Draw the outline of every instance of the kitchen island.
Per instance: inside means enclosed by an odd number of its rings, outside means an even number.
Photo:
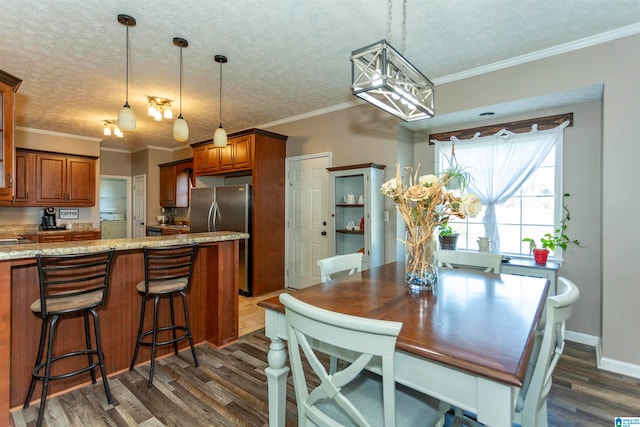
[[[39,297],[38,274],[35,258],[37,254],[53,255],[94,252],[112,248],[116,249],[111,272],[110,285],[106,306],[99,313],[106,368],[109,376],[128,369],[136,339],[141,299],[134,285],[144,279],[144,260],[142,248],[146,246],[156,247],[198,242],[199,250],[194,269],[192,286],[188,295],[191,326],[195,343],[222,347],[238,341],[238,306],[239,240],[248,238],[249,234],[234,232],[212,232],[136,238],[38,244],[0,245],[0,368],[0,425],[11,425],[9,409],[22,405],[26,395],[36,355],[41,324],[41,320],[31,313],[30,304]],[[54,353],[83,345],[84,339],[82,318],[65,320]],[[91,382],[88,375],[51,382],[48,395]],[[77,362],[71,359],[58,362],[61,370],[70,371]],[[150,349],[142,347],[138,359],[138,363],[146,363],[150,357]],[[157,349],[159,357],[172,352],[171,347]],[[170,320],[168,315],[159,317],[160,324],[168,324]],[[176,318],[182,317],[181,304],[176,304]],[[33,396],[39,396],[39,384]],[[147,320],[151,321],[151,309]]]

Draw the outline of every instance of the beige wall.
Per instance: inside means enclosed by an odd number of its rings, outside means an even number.
[[[565,129],[564,134],[563,167],[563,191],[571,194],[567,201],[572,214],[567,230],[570,237],[579,240],[584,248],[570,246],[564,254],[564,262],[558,274],[573,281],[580,287],[581,295],[575,306],[574,313],[567,323],[568,330],[597,337],[601,337],[601,303],[602,281],[601,244],[602,235],[600,206],[602,199],[601,194],[602,102],[592,102],[498,118],[466,125],[449,126],[431,129],[432,133],[445,132],[455,130],[572,112],[574,113],[574,125]],[[433,168],[434,146],[428,144],[428,134],[421,132],[416,135],[415,154],[415,161]]]
[[[131,153],[122,151],[105,150],[101,150],[100,154],[101,156],[101,175],[118,176],[124,176],[128,177],[132,176],[132,158]]]
[[[637,160],[640,156],[638,108],[640,85],[637,78],[640,67],[640,35],[629,37],[516,66],[474,77],[438,85],[436,98],[438,114],[445,114],[541,96],[599,84],[604,84],[600,133],[597,105],[586,106],[574,129],[566,130],[574,141],[565,148],[565,188],[572,193],[572,227],[575,237],[584,241],[588,248],[568,250],[562,272],[576,280],[577,285],[583,289],[583,295],[569,324],[571,329],[588,335],[601,333],[603,362],[609,369],[635,369],[640,376],[640,353],[637,346],[640,314],[636,307],[640,296],[638,281],[640,267],[636,259],[635,243],[640,239],[640,228],[630,222],[630,217],[640,209],[636,169]],[[311,119],[275,126],[268,130],[291,136],[287,145],[287,156],[293,156],[329,151],[334,153],[334,165],[374,161],[393,166],[399,155],[394,120],[382,116],[377,108],[365,105]],[[589,141],[588,154],[580,144],[581,134]],[[592,136],[600,134],[601,140],[599,148]],[[619,238],[621,228],[626,239]]]
[[[29,129],[16,129],[15,136],[16,147],[21,148],[54,152],[99,157],[100,155],[100,147],[99,140],[95,138],[88,138],[52,132],[45,132]],[[37,207],[0,207],[0,225],[25,225],[40,224],[43,208]],[[66,220],[70,223],[91,223],[95,228],[99,228],[99,208],[97,204],[93,207],[79,208],[79,218],[75,220]],[[97,175],[100,175],[101,163],[99,159],[96,163]],[[99,200],[99,185],[96,185],[96,200]]]
[[[601,211],[601,224],[593,223],[594,228],[602,227],[601,255],[602,273],[602,362],[612,369],[625,368],[628,363],[636,366],[636,375],[640,375],[640,355],[637,344],[639,336],[635,325],[640,324],[640,313],[637,309],[640,292],[638,281],[640,267],[636,259],[635,243],[640,237],[640,227],[629,221],[632,214],[640,209],[636,172],[640,146],[637,142],[640,129],[638,114],[640,55],[640,34],[475,77],[438,86],[438,106],[440,113],[452,112],[547,94],[597,84],[604,84],[602,124],[602,161],[601,202],[582,209],[574,209],[575,223],[585,220],[585,215],[597,220],[593,211]],[[592,191],[596,200],[600,186],[593,183],[593,165],[575,166],[582,170],[580,177],[564,184],[575,189],[571,192]],[[567,269],[570,261],[581,252],[576,250],[567,253]],[[583,328],[574,322],[571,328]],[[626,238],[619,238],[621,228]],[[598,280],[597,275],[589,280]]]

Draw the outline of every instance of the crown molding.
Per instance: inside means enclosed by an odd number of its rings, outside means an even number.
[[[40,134],[67,138],[71,139],[75,139],[94,142],[99,142],[103,140],[101,138],[90,137],[72,134],[58,132],[38,129],[34,128],[22,127],[16,126],[15,129],[21,131],[28,133]]]
[[[640,33],[640,23],[638,23],[616,29],[581,39],[534,52],[483,66],[471,69],[432,80],[435,86],[456,81],[500,70],[549,57],[592,46]]]

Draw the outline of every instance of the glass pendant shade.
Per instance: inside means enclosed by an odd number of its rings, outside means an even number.
[[[185,121],[181,114],[174,122],[173,130],[173,134],[174,138],[177,142],[184,142],[188,140],[189,134],[189,129],[186,120]]]
[[[136,129],[136,118],[135,114],[128,104],[125,104],[118,113],[118,117],[117,121],[119,130],[125,134],[134,133]]]
[[[214,133],[213,141],[213,145],[216,147],[224,148],[227,144],[227,134],[225,130],[222,126],[222,124],[221,123]]]

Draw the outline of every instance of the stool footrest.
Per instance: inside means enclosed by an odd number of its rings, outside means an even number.
[[[71,377],[99,368],[100,364],[99,359],[91,364],[80,369],[62,374],[52,375],[49,376],[49,380],[57,380]],[[98,356],[98,352],[94,350],[86,350],[82,351],[76,351],[63,354],[56,356],[51,359],[51,364],[59,360],[71,357],[81,356],[85,357],[90,354]],[[46,367],[46,362],[42,362],[35,367],[32,374],[37,380],[43,381],[45,376],[38,373]]]
[[[174,339],[163,341],[157,341],[155,344],[157,346],[161,346],[176,343],[185,339],[188,338],[187,328],[184,326],[167,326],[156,329],[156,332],[167,331],[180,331],[184,332],[182,335],[178,336]],[[150,330],[142,333],[138,340],[139,344],[145,346],[151,346],[154,344],[152,342],[147,342],[143,341],[146,336],[152,336],[154,330]]]

